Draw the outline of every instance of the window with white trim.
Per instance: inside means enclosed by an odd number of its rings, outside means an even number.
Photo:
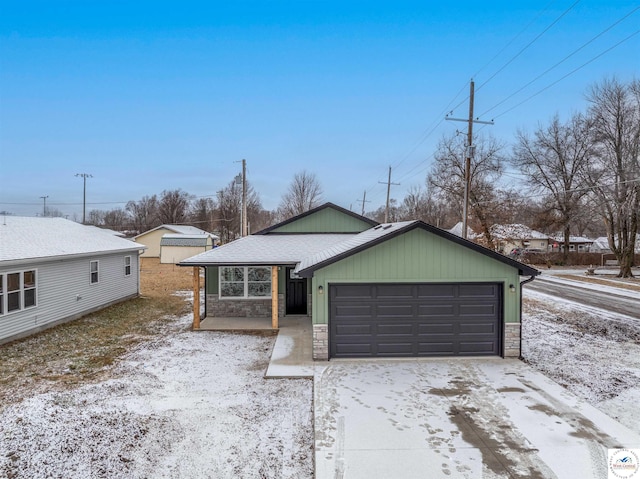
[[[125,276],[130,276],[131,274],[131,256],[125,256],[124,259],[124,272]]]
[[[0,274],[0,315],[2,315],[36,306],[37,289],[36,282],[36,270],[23,271]]]
[[[90,262],[90,283],[93,284],[98,283],[99,279],[99,262],[96,260]]]
[[[271,267],[231,266],[219,267],[219,272],[220,298],[234,299],[255,298],[263,298],[271,296]]]

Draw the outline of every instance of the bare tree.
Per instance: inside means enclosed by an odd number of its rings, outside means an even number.
[[[209,232],[213,232],[215,228],[215,212],[216,206],[214,200],[211,198],[199,198],[192,203],[189,213],[189,223],[193,226],[197,227]]]
[[[563,124],[556,114],[547,127],[539,126],[532,137],[522,131],[518,131],[511,161],[514,166],[526,177],[529,190],[534,193],[545,193],[549,201],[545,204],[549,210],[556,213],[556,225],[563,231],[564,241],[564,253],[565,261],[569,253],[570,235],[574,220],[580,211],[582,198],[587,194],[584,183],[584,174],[593,151],[589,132],[590,124],[584,116],[577,114]]]
[[[186,221],[190,206],[193,196],[180,189],[174,190],[165,190],[162,192],[158,207],[158,214],[161,224],[180,224]]]
[[[123,231],[129,228],[130,222],[129,216],[126,211],[121,208],[116,208],[105,212],[103,225],[108,228],[120,231]]]
[[[469,192],[470,206],[470,212],[473,216],[472,220],[481,231],[488,247],[495,248],[490,228],[495,221],[494,214],[498,209],[499,200],[495,186],[504,170],[503,144],[492,137],[479,137],[473,140],[476,147],[474,157],[471,161],[470,178],[471,187]],[[462,212],[462,206],[464,195],[465,161],[466,152],[465,137],[454,135],[441,138],[434,156],[435,162],[432,169],[427,177],[428,184],[433,188],[435,193]]]
[[[87,224],[98,226],[104,224],[104,220],[106,211],[102,210],[98,210],[94,209],[95,210],[90,210],[87,216]]]
[[[236,239],[241,236],[242,189],[242,186],[234,179],[222,190],[219,191],[217,196],[218,204],[217,218],[218,228],[222,243],[227,243]],[[258,195],[250,184],[247,181],[247,217],[250,230],[262,229],[263,221],[262,215],[263,209]]]
[[[635,244],[639,225],[640,201],[640,80],[635,80],[628,84],[624,84],[615,79],[607,79],[593,86],[586,97],[591,104],[589,113],[594,125],[593,138],[597,148],[596,153],[590,165],[588,177],[597,206],[606,226],[609,246],[620,263],[619,277],[632,277]]]
[[[283,220],[305,212],[319,205],[322,199],[322,188],[315,174],[304,171],[296,173],[287,191],[282,198],[278,210],[281,219]]]
[[[398,215],[400,220],[421,220],[427,223],[440,227],[454,220],[451,214],[451,210],[446,203],[420,186],[414,186],[409,189],[400,206]]]
[[[129,213],[132,223],[133,229],[140,233],[147,231],[161,224],[158,213],[159,207],[159,203],[156,194],[152,196],[144,196],[140,201],[129,201],[126,205],[125,209]]]

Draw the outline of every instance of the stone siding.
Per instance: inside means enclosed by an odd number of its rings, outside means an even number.
[[[521,353],[520,348],[520,341],[521,323],[505,323],[504,350],[504,357],[519,357]]]
[[[263,299],[225,300],[220,300],[218,294],[208,294],[206,299],[207,303],[207,314],[212,317],[226,317],[230,318],[237,317],[262,318],[271,318],[272,310],[272,302],[271,298]],[[279,318],[284,317],[285,306],[284,299],[284,294],[278,294],[278,312]]]
[[[324,324],[313,324],[313,360],[324,360],[328,362],[329,358],[328,325]]]

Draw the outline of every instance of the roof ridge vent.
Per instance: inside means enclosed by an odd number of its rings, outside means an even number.
[[[372,229],[377,230],[383,227],[385,225],[380,224],[378,225],[377,225]]]
[[[394,225],[390,224],[387,224],[383,226],[383,229],[386,230],[392,227]]]

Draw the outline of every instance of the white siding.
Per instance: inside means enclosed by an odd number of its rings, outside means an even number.
[[[52,261],[21,267],[17,266],[0,268],[0,273],[37,269],[37,301],[35,307],[2,315],[0,315],[0,343],[3,339],[26,334],[29,330],[37,330],[55,322],[76,317],[139,293],[139,261],[137,252],[121,252],[112,254],[89,256],[83,258]],[[99,281],[95,284],[90,284],[90,261],[99,260]],[[131,256],[131,274],[125,277],[124,256]]]

